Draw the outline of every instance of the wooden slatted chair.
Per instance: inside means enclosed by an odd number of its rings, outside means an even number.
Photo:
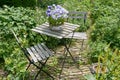
[[[83,19],[84,25],[85,25],[86,20],[87,16],[86,18],[87,13],[85,12],[73,11],[69,11],[68,18],[68,19],[72,19],[74,21],[76,19]],[[86,32],[73,32],[75,33],[71,33],[64,38],[70,38],[82,40],[81,49],[82,51],[83,49],[84,40],[87,40],[87,36]]]
[[[38,70],[39,68],[39,70],[35,76],[34,80],[36,80],[39,73],[40,75],[41,72],[42,71],[52,78],[54,80],[53,76],[52,76],[47,72],[44,70],[43,71],[43,66],[44,68],[47,61],[49,58],[49,57],[53,56],[53,54],[47,47],[44,43],[39,44],[32,46],[28,48],[24,48],[22,47],[20,42],[17,36],[13,30],[10,31],[12,32],[14,36],[17,41],[17,43],[21,49],[24,53],[29,62],[29,64],[27,68],[26,69],[27,71],[31,64],[34,65]],[[37,62],[41,64],[39,66],[37,63]]]

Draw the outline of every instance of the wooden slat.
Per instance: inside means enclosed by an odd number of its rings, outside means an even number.
[[[59,31],[52,31],[52,32],[56,32],[58,33],[61,34],[62,37],[63,37],[69,34],[69,33],[71,33],[74,29],[71,28],[67,26],[62,26],[62,32]],[[46,26],[40,26],[40,28],[47,29],[48,28],[49,29],[49,27],[46,27]],[[36,27],[36,28],[39,28],[39,27]],[[63,36],[62,34],[64,34]],[[62,33],[62,34],[61,33]]]
[[[33,55],[34,53],[36,57],[40,62],[42,59],[38,53],[35,49],[34,47],[30,47],[30,48],[33,53]]]
[[[70,28],[72,26],[79,27],[79,25],[66,22],[65,21],[63,27],[65,25],[69,25]],[[45,24],[48,28],[49,27],[49,23],[47,22],[41,25],[45,26]]]
[[[47,47],[44,43],[41,43],[41,44],[48,53],[48,54],[52,56],[53,54]]]
[[[42,34],[46,34],[46,35],[55,37],[61,39],[64,37],[60,36],[50,33],[42,31],[35,29],[33,29],[31,30]]]
[[[75,32],[74,35],[73,34],[73,33],[72,33],[65,37],[66,38],[72,38],[72,35],[73,35],[73,38],[76,39],[82,39],[86,40],[87,38],[87,34],[84,32]]]
[[[60,31],[51,31],[49,28],[49,24],[48,23],[44,24],[40,26],[35,28],[35,29],[39,29],[46,32],[58,35],[61,36],[59,35],[64,36],[68,34],[78,27],[80,26],[78,25],[76,26],[68,23],[64,23],[66,24],[61,26],[61,28],[64,30]],[[72,25],[72,26],[71,27],[71,25]]]
[[[70,31],[70,32],[74,31],[77,27],[71,26],[71,27],[68,25],[64,25],[64,27],[63,28]]]
[[[38,49],[40,48],[36,45],[34,46],[38,53],[41,57],[43,59],[45,59],[46,58],[44,54],[43,56],[41,49]]]
[[[85,17],[83,16],[70,16],[70,18],[80,19]]]
[[[83,14],[81,15],[86,14],[87,14],[87,12],[83,12],[77,11],[69,11],[69,14]]]
[[[61,36],[63,37],[67,35],[70,33],[70,31],[72,32],[71,30],[68,30],[68,31],[64,31],[68,29],[64,29],[60,31],[52,31],[47,29],[44,29],[42,28],[42,31],[50,33],[50,34],[57,35],[57,36]],[[41,30],[41,28],[37,28]],[[69,31],[69,32],[68,32]]]
[[[76,28],[80,26],[76,24],[73,24],[65,22],[64,24],[67,25],[76,27]]]
[[[31,50],[32,49],[27,48],[26,49],[32,58],[34,62],[35,62],[39,61],[37,59]]]
[[[65,22],[64,25],[61,26],[64,32],[65,31],[68,29],[69,32],[70,30],[70,32],[77,28],[78,27],[80,26],[78,25]],[[49,23],[46,23],[40,26],[38,27],[49,28]],[[64,30],[64,28],[65,28],[65,29]]]
[[[45,55],[48,59],[49,55],[45,49],[39,44],[38,45],[38,46],[41,50],[43,55]]]
[[[62,24],[62,27],[63,29],[66,25],[68,28],[75,28],[79,27],[79,25],[66,22],[65,21],[63,26]],[[49,23],[45,22],[47,23],[41,25],[40,27],[43,26],[43,27],[47,27],[48,28],[49,27]]]
[[[49,22],[48,24],[47,22],[43,24],[37,27],[36,27],[33,29],[32,30],[41,34],[43,34],[54,37],[61,39],[63,38],[72,32],[74,31],[72,30],[74,30],[78,27],[80,26],[78,25],[77,25],[65,22],[64,25],[60,26],[62,27],[62,30],[60,31],[54,31],[50,30],[49,26]]]
[[[65,33],[70,33],[71,31],[71,27],[70,29],[65,27],[66,28],[62,27],[62,29],[64,32]],[[41,26],[40,27],[44,29],[48,28],[50,27]],[[36,26],[36,28],[37,28],[37,27]],[[59,34],[59,31],[58,32]]]
[[[50,30],[50,28],[46,28],[45,26],[39,26],[41,27],[37,27],[34,29],[38,29],[43,31],[46,32],[57,35],[61,36],[59,35],[63,36],[67,33],[63,30],[58,31]]]
[[[70,31],[71,33],[71,29],[70,26],[68,30],[65,28],[64,27],[66,26],[62,25],[61,27],[63,31],[64,33],[64,31],[69,33]],[[38,26],[44,28],[46,28],[44,29],[49,28],[49,24],[47,23],[42,26]],[[59,32],[58,30],[57,32]],[[69,31],[69,29],[70,29],[70,30]]]

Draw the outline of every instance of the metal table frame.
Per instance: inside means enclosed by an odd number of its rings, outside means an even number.
[[[69,41],[69,44],[68,45],[66,44],[67,38],[65,37],[71,33],[73,33],[74,36],[74,30],[80,26],[78,25],[65,22],[64,25],[59,26],[63,29],[59,31],[54,31],[50,29],[49,24],[50,23],[45,22],[47,23],[43,23],[43,24],[38,26],[38,27],[33,28],[32,31],[34,31],[38,33],[43,34],[48,36],[53,37],[60,39],[65,39],[64,46],[65,47],[64,52],[64,56],[65,54],[64,59],[62,65],[61,71],[59,76],[59,78],[61,74],[64,66],[65,60],[68,54],[70,55],[74,63],[76,63],[76,62],[71,53],[69,50],[69,48],[73,37],[73,35]],[[42,36],[41,34],[41,36],[43,39],[44,40],[45,40]]]

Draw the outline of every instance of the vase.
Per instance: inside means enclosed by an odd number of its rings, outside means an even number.
[[[51,18],[53,17],[49,17],[48,20],[50,29],[52,30],[56,30],[57,31],[62,30],[61,25],[65,24],[64,23],[64,19],[63,18],[55,19]]]

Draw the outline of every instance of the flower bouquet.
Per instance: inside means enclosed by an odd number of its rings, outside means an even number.
[[[55,28],[55,27],[59,27],[60,25],[64,24],[65,18],[69,17],[68,16],[67,13],[68,15],[68,11],[62,7],[63,6],[53,4],[52,6],[48,6],[48,8],[46,12],[47,16],[48,16],[48,20],[50,27]]]

